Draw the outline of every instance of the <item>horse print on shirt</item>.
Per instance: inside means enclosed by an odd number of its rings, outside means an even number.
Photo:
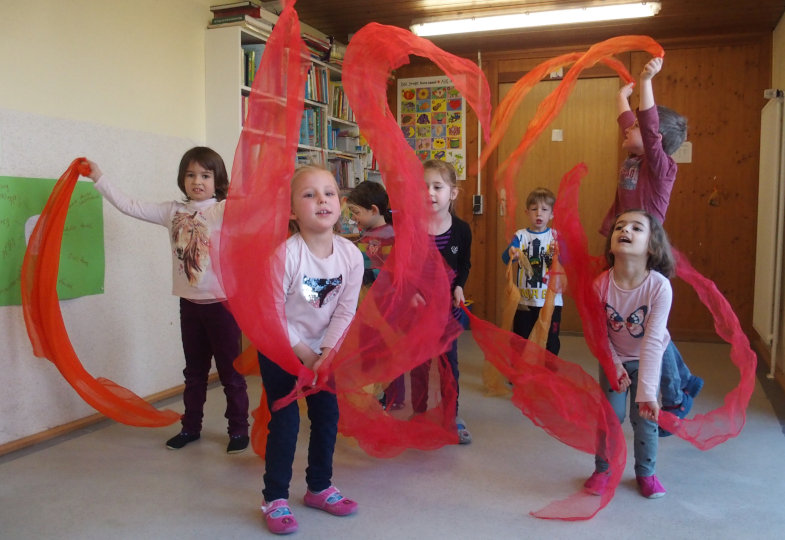
[[[605,307],[608,320],[608,326],[615,332],[619,332],[624,327],[626,327],[631,336],[635,338],[641,338],[645,333],[645,320],[648,310],[648,306],[644,305],[639,307],[629,315],[625,321],[623,318],[613,307],[606,303]]]
[[[177,212],[172,219],[172,242],[174,253],[181,262],[180,271],[184,273],[190,285],[196,285],[200,280],[209,263],[209,231],[206,223],[197,212],[189,213]]]
[[[303,275],[302,292],[306,300],[313,306],[317,308],[321,308],[339,294],[342,286],[343,280],[342,275],[335,278],[316,278],[310,277]]]

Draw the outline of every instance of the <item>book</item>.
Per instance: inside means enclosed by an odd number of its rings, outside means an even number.
[[[239,15],[241,16],[221,17],[214,18],[207,28],[216,28],[228,26],[244,26],[256,31],[265,37],[269,37],[272,31],[272,26],[264,21],[256,18],[245,15]]]
[[[226,17],[240,15],[246,15],[258,18],[261,16],[262,7],[239,7],[237,8],[226,9],[218,10],[213,10],[213,17]]]
[[[211,5],[210,10],[214,12],[219,11],[230,9],[245,7],[261,7],[261,0],[237,0],[239,1],[230,2],[221,4]]]

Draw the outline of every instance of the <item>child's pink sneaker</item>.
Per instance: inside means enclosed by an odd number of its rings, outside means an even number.
[[[340,516],[344,516],[354,513],[357,509],[357,504],[355,501],[345,498],[335,486],[330,487],[318,493],[313,493],[308,489],[304,497],[304,502],[307,506],[323,510],[333,515]]]
[[[261,508],[265,516],[265,520],[269,530],[275,534],[287,534],[295,532],[298,528],[298,524],[289,508],[287,499],[277,499],[269,503],[265,502]]]
[[[643,496],[650,499],[659,498],[665,495],[666,491],[655,475],[649,476],[636,476],[636,480],[639,486],[640,491]]]
[[[584,491],[593,495],[602,495],[606,490],[609,479],[609,472],[598,472],[596,470],[584,484]]]

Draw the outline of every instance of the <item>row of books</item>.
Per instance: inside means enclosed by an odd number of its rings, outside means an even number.
[[[355,115],[349,104],[345,94],[343,86],[341,82],[335,82],[331,81],[330,83],[332,95],[332,105],[330,115],[336,118],[352,122],[355,122]]]
[[[260,64],[265,47],[265,44],[261,43],[257,44],[246,44],[242,46],[244,61],[244,86],[251,86],[254,80],[255,76],[259,69]]]
[[[305,88],[305,99],[317,102],[324,103],[328,103],[329,76],[328,69],[320,65],[312,64],[307,76]]]
[[[318,111],[307,106],[304,110],[301,122],[299,138],[299,144],[314,147],[322,147],[322,143],[323,115]]]
[[[261,17],[261,12],[264,8],[262,6],[261,0],[241,0],[239,1],[229,2],[210,6],[210,10],[213,14],[213,18],[218,18],[239,15],[246,15],[257,18]]]
[[[356,160],[342,157],[334,157],[328,160],[328,168],[333,174],[337,182],[340,189],[354,188],[361,180],[357,175]]]

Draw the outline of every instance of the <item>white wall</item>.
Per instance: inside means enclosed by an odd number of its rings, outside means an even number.
[[[779,22],[773,33],[772,77],[772,88],[785,89],[785,14]],[[785,317],[781,313],[780,318],[779,341],[777,350],[772,356],[780,372],[785,372]],[[785,290],[784,290],[781,306],[785,306]],[[781,278],[785,284],[785,273]]]
[[[0,176],[59,178],[73,158],[85,155],[97,161],[130,195],[150,201],[179,198],[175,175],[181,154],[191,146],[204,143],[204,30],[210,17],[207,0],[3,0],[0,16]],[[107,377],[144,397],[181,384],[183,364],[177,299],[171,295],[171,271],[166,230],[128,218],[104,202],[106,265],[105,293],[60,303],[73,346],[91,375]],[[94,414],[47,360],[34,357],[25,331],[21,306],[0,307],[0,369],[3,385],[0,395],[0,445]]]

